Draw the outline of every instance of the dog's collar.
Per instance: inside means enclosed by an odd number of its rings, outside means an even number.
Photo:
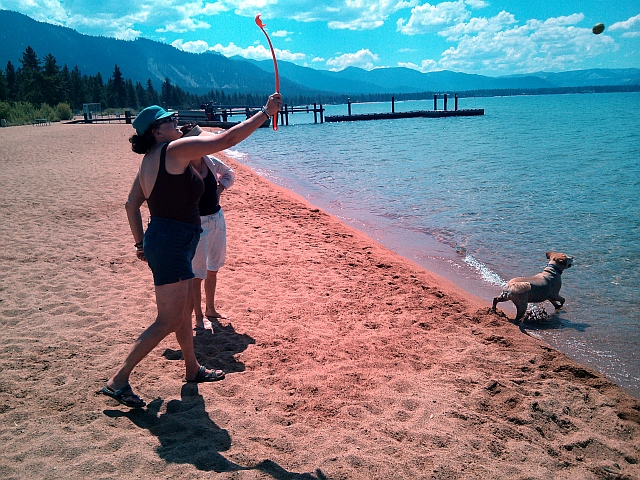
[[[562,274],[562,270],[560,269],[555,265],[550,263],[551,264],[548,264],[546,268],[550,268],[554,270],[554,272],[560,275]]]

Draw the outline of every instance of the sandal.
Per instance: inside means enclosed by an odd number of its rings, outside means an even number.
[[[128,407],[133,408],[141,408],[146,406],[146,402],[140,398],[140,397],[133,393],[131,386],[127,383],[122,389],[115,390],[110,387],[106,385],[102,388],[101,393],[110,397],[114,399],[120,403]],[[130,400],[126,400],[127,397]]]
[[[206,371],[206,367],[202,364],[199,369],[198,373],[194,379],[186,379],[185,381],[188,383],[200,383],[211,382],[221,380],[225,377],[225,373],[220,370],[213,370],[208,373]]]

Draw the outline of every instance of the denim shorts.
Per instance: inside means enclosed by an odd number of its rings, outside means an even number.
[[[160,286],[194,278],[192,267],[192,262],[202,230],[199,226],[170,219],[156,217],[152,217],[144,236],[143,245],[144,254],[153,273],[154,285]]]

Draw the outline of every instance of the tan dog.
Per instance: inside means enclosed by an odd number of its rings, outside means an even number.
[[[565,299],[559,295],[562,282],[561,275],[564,269],[571,267],[573,258],[563,253],[555,252],[547,252],[546,256],[550,261],[542,272],[532,277],[520,277],[510,280],[504,288],[500,297],[493,298],[493,311],[496,311],[496,307],[497,303],[511,300],[515,304],[517,311],[515,321],[521,321],[525,315],[528,303],[538,303],[547,300],[554,306],[556,310],[563,306]]]

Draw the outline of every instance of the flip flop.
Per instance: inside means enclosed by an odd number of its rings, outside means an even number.
[[[216,312],[216,314],[212,315],[207,315],[205,316],[209,319],[228,319],[228,316],[224,314],[221,314]]]
[[[220,370],[213,370],[207,374],[205,365],[201,365],[199,369],[198,373],[195,378],[190,380],[188,379],[184,380],[188,383],[200,383],[211,382],[221,380],[225,377],[225,373]]]
[[[128,384],[120,389],[115,390],[105,385],[102,389],[101,393],[110,397],[114,399],[120,403],[128,407],[133,408],[141,408],[146,406],[146,402],[140,398],[140,397],[133,393],[132,387]],[[125,400],[125,397],[130,397],[138,399],[133,401],[131,400]]]

